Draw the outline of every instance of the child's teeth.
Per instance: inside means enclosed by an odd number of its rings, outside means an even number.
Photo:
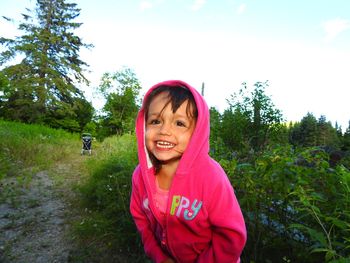
[[[162,141],[158,141],[157,144],[158,147],[165,148],[170,148],[174,147],[174,144],[168,142]]]

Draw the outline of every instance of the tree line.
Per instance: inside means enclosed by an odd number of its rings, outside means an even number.
[[[311,147],[318,146],[325,147],[329,151],[335,151],[337,150],[346,152],[350,150],[350,123],[343,134],[340,126],[335,122],[335,126],[322,115],[317,119],[313,114],[309,112],[298,122],[286,122],[280,110],[276,108],[270,98],[266,93],[266,89],[268,86],[268,81],[255,83],[252,88],[249,88],[246,83],[242,83],[242,88],[231,96],[228,100],[229,107],[221,114],[214,108],[210,108],[211,122],[211,140],[212,150],[214,154],[221,154],[226,158],[231,158],[226,154],[233,155],[231,154],[245,156],[253,152],[260,153],[267,149],[277,145],[289,144],[295,147]]]

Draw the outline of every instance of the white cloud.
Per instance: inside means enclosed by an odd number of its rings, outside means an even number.
[[[350,21],[348,20],[337,18],[336,19],[325,21],[327,22],[323,23],[323,27],[325,31],[326,34],[325,39],[327,41],[331,41],[336,38],[339,34],[345,31],[350,29]]]
[[[149,1],[141,1],[139,5],[139,7],[142,11],[143,10],[149,9],[153,7],[153,4]]]
[[[202,8],[204,5],[206,1],[207,0],[195,0],[191,8],[192,10],[196,11]]]
[[[237,10],[237,14],[242,14],[246,9],[246,4],[242,3],[244,4],[240,4]]]

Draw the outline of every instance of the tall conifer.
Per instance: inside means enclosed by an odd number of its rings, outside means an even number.
[[[0,114],[7,119],[13,119],[26,122],[38,122],[50,124],[55,119],[68,118],[72,127],[72,122],[77,123],[77,115],[73,108],[77,98],[84,99],[83,93],[75,86],[79,83],[89,84],[83,73],[88,65],[80,59],[79,52],[82,47],[88,48],[92,45],[84,44],[81,38],[75,35],[74,31],[83,24],[74,21],[80,15],[80,10],[75,3],[69,3],[64,0],[37,0],[34,10],[26,9],[28,14],[22,14],[23,19],[18,28],[23,34],[13,39],[0,37],[0,43],[6,48],[0,55],[0,65],[4,66],[2,72],[8,78],[10,87],[5,94]],[[15,58],[20,58],[19,64],[11,64]]]

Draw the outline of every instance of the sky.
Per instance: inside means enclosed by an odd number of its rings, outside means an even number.
[[[81,8],[80,15],[75,21],[84,23],[75,33],[82,38],[84,42],[95,45],[91,50],[81,50],[81,59],[90,64],[89,71],[84,74],[92,82],[89,87],[82,87],[87,98],[92,101],[96,108],[101,108],[104,102],[100,99],[94,96],[93,89],[99,85],[99,81],[103,73],[108,72],[112,73],[127,67],[133,69],[143,88],[142,93],[146,92],[149,87],[163,80],[178,79],[185,81],[200,91],[203,82],[205,86],[205,98],[209,106],[215,107],[221,112],[228,107],[226,100],[240,89],[245,81],[250,88],[258,81],[270,83],[266,93],[275,105],[282,113],[286,121],[299,121],[310,111],[317,119],[323,114],[334,126],[337,121],[344,131],[349,126],[350,114],[350,7],[350,1],[346,0],[181,0],[103,0],[96,1],[71,0]],[[35,6],[35,0],[0,0],[0,16],[12,17],[17,21],[21,20],[20,14]],[[13,36],[20,35],[16,29],[16,24],[0,20],[0,36]]]

